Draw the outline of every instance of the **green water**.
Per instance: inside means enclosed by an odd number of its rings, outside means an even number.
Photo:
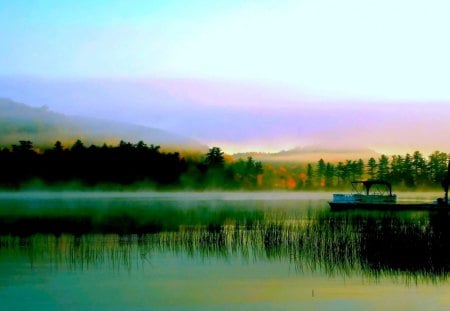
[[[447,310],[450,306],[450,218],[448,213],[408,212],[330,212],[327,204],[330,194],[315,193],[0,193],[0,310],[160,310],[262,309],[345,310]],[[438,194],[399,194],[405,201],[433,200]]]

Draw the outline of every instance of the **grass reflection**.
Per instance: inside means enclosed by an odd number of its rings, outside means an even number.
[[[38,230],[27,235],[17,234],[12,230],[0,236],[0,260],[27,258],[31,265],[44,262],[53,266],[79,270],[105,266],[111,269],[130,269],[151,263],[152,255],[164,253],[173,256],[189,256],[196,260],[241,260],[251,264],[260,260],[289,262],[299,273],[319,272],[331,275],[362,275],[375,280],[381,277],[389,276],[411,282],[437,282],[446,280],[450,269],[450,220],[447,213],[430,214],[426,213],[331,213],[327,211],[311,211],[301,214],[291,211],[275,209],[271,210],[254,210],[234,209],[217,211],[196,209],[184,211],[174,210],[155,215],[118,217],[116,227],[110,218],[90,218],[83,230],[71,232],[72,226],[53,226],[51,222],[61,222],[60,218],[42,220],[27,216],[29,221],[36,221]],[[14,220],[3,218],[3,222],[9,224],[10,228],[24,220],[17,216]],[[148,218],[152,221],[150,227],[146,227]],[[41,230],[44,224],[49,225],[46,230]],[[72,222],[73,218],[67,217],[66,222]],[[102,227],[103,222],[108,223],[108,227]]]

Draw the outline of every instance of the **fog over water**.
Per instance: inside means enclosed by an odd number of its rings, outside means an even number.
[[[259,309],[263,308],[280,309],[303,308],[319,310],[401,309],[418,310],[425,308],[444,310],[450,306],[450,285],[448,279],[450,271],[450,220],[448,213],[418,212],[378,212],[372,211],[330,212],[327,202],[331,197],[330,193],[270,192],[255,193],[239,192],[226,193],[170,192],[163,193],[143,192],[28,192],[4,193],[0,197],[0,300],[7,309],[44,310],[115,309]],[[427,201],[437,197],[435,193],[399,193],[401,199]]]
[[[169,200],[177,201],[180,200],[191,200],[195,201],[200,200],[222,200],[226,201],[245,200],[300,200],[321,199],[325,200],[330,199],[331,193],[325,192],[303,192],[281,191],[255,192],[242,191],[240,192],[209,191],[199,192],[182,191],[166,192],[133,191],[129,192],[117,191],[72,191],[40,191],[0,192],[0,199],[17,199],[21,200],[32,199],[86,199],[93,198],[114,199],[119,198],[146,199]]]

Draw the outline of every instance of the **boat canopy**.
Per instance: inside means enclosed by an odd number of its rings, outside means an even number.
[[[373,186],[377,187],[378,192],[385,192],[378,187],[376,186],[384,186],[384,190],[389,192],[389,196],[392,196],[392,185],[388,181],[382,180],[367,180],[365,181],[355,181],[351,182],[352,186],[353,189],[358,192],[363,192],[358,188],[361,188],[357,186],[362,185],[364,189],[364,192],[368,195],[370,194],[370,190]]]

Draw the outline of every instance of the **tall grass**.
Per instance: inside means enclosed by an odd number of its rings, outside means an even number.
[[[450,220],[447,214],[409,213],[394,214],[378,213],[333,213],[322,211],[299,214],[295,211],[274,209],[261,210],[227,209],[201,209],[141,211],[136,214],[113,210],[103,215],[60,215],[53,219],[50,212],[41,218],[28,214],[25,218],[32,224],[33,231],[24,236],[22,229],[24,219],[16,215],[15,219],[2,219],[9,229],[0,236],[0,258],[27,258],[31,265],[38,261],[44,261],[57,267],[62,265],[74,269],[87,269],[97,266],[104,266],[114,269],[131,269],[148,263],[155,254],[166,253],[172,256],[189,256],[195,259],[208,260],[242,260],[250,264],[256,261],[286,261],[299,273],[312,272],[325,273],[329,275],[362,275],[375,280],[387,276],[401,279],[408,283],[445,281],[450,270]],[[20,234],[11,229],[19,223],[21,227]],[[72,231],[75,226],[81,223],[84,229]]]

